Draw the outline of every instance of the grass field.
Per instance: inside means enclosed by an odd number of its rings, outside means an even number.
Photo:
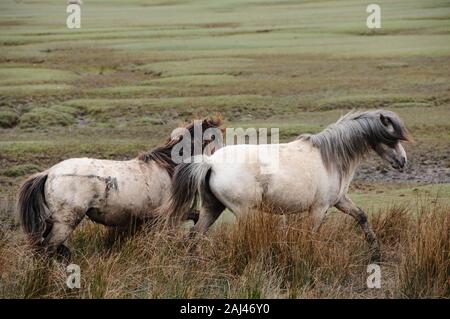
[[[450,190],[450,2],[445,0],[380,0],[382,28],[373,32],[366,27],[366,2],[349,0],[336,1],[212,0],[87,0],[81,6],[81,29],[70,30],[66,26],[66,3],[59,0],[7,0],[0,2],[0,297],[9,297],[387,297],[450,297],[450,254],[448,245]],[[161,143],[177,125],[193,118],[221,113],[228,127],[279,127],[282,141],[287,141],[302,133],[319,131],[350,109],[382,108],[394,110],[404,119],[416,141],[406,146],[410,165],[402,172],[395,172],[373,155],[360,169],[351,188],[351,197],[368,211],[388,256],[381,269],[389,274],[381,290],[364,289],[368,256],[362,235],[349,218],[333,213],[318,238],[295,235],[301,227],[295,219],[287,232],[276,220],[262,221],[263,226],[253,230],[253,247],[244,247],[239,230],[247,225],[245,220],[232,227],[233,218],[227,213],[205,242],[202,255],[190,256],[178,237],[145,231],[112,246],[103,228],[86,221],[68,242],[74,250],[74,261],[86,269],[82,289],[73,292],[64,287],[64,270],[57,265],[46,266],[30,257],[22,234],[13,215],[17,188],[26,176],[68,158],[87,156],[112,159],[128,159]],[[263,227],[273,227],[273,237],[258,238]],[[292,244],[278,246],[274,243],[266,250],[263,244],[274,240]],[[430,247],[439,253],[433,256],[425,254]],[[307,242],[309,254],[298,252]]]

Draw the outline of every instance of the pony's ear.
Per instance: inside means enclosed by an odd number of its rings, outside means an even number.
[[[380,113],[380,120],[382,124],[385,128],[390,134],[396,134],[396,129],[394,125],[394,123],[390,116]]]
[[[382,114],[384,113],[380,113],[380,120],[383,125],[387,127],[392,126],[392,123],[389,117],[384,115]]]
[[[189,133],[189,130],[184,127],[179,127],[175,129],[174,129],[171,134],[170,139],[171,141],[176,142],[181,141],[181,139],[183,139],[185,135]]]
[[[209,128],[219,127],[221,124],[221,119],[217,117],[218,118],[210,118],[206,117],[208,118],[204,118],[202,122],[203,125],[206,129]]]

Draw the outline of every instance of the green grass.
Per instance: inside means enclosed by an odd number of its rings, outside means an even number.
[[[320,110],[345,109],[352,108],[364,108],[368,109],[372,108],[390,108],[417,107],[428,107],[433,106],[434,103],[439,103],[432,98],[426,99],[426,98],[406,96],[387,95],[383,95],[349,95],[335,98],[318,100],[317,105],[317,109]]]
[[[75,119],[72,114],[66,112],[51,108],[34,108],[29,112],[25,113],[20,119],[20,123],[19,125],[23,128],[37,127],[58,126],[67,126],[75,123]]]
[[[450,203],[450,184],[438,184],[436,185],[414,186],[399,186],[394,189],[387,187],[384,189],[380,185],[375,191],[364,194],[360,192],[352,193],[352,191],[349,195],[355,203],[369,211],[374,212],[394,206],[398,205],[408,207],[413,211],[422,202],[428,202],[432,204],[436,202],[446,203]]]
[[[30,164],[22,164],[24,165],[19,165],[11,167],[3,172],[3,175],[10,177],[18,177],[28,175],[35,173],[36,173],[42,170],[38,165]]]
[[[23,67],[21,68],[10,67],[6,68],[0,69],[0,86],[13,85],[27,84],[40,83],[51,83],[58,82],[75,80],[76,76],[72,73],[67,71],[47,69],[33,68],[27,68]]]
[[[30,96],[40,96],[57,95],[68,92],[75,89],[73,86],[62,84],[29,84],[31,85],[9,86],[0,86],[0,95],[4,97],[19,98],[23,98],[25,99]]]

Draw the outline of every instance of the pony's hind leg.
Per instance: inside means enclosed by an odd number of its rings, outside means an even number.
[[[339,210],[353,217],[358,223],[364,232],[365,238],[368,243],[371,250],[372,256],[371,260],[378,263],[381,259],[381,255],[379,245],[376,237],[369,223],[368,222],[366,213],[362,209],[358,207],[345,195],[335,206]]]
[[[74,221],[54,220],[50,230],[44,239],[42,246],[46,252],[50,255],[56,255],[57,258],[67,263],[70,259],[71,255],[69,248],[64,245],[64,243],[82,219]]]
[[[209,191],[202,194],[202,203],[200,209],[198,220],[191,230],[191,238],[197,234],[204,234],[217,219],[226,207]]]

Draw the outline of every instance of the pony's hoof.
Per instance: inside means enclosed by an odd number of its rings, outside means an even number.
[[[56,259],[60,262],[67,264],[69,263],[71,258],[71,254],[70,249],[66,246],[62,244],[57,248],[56,253]]]

